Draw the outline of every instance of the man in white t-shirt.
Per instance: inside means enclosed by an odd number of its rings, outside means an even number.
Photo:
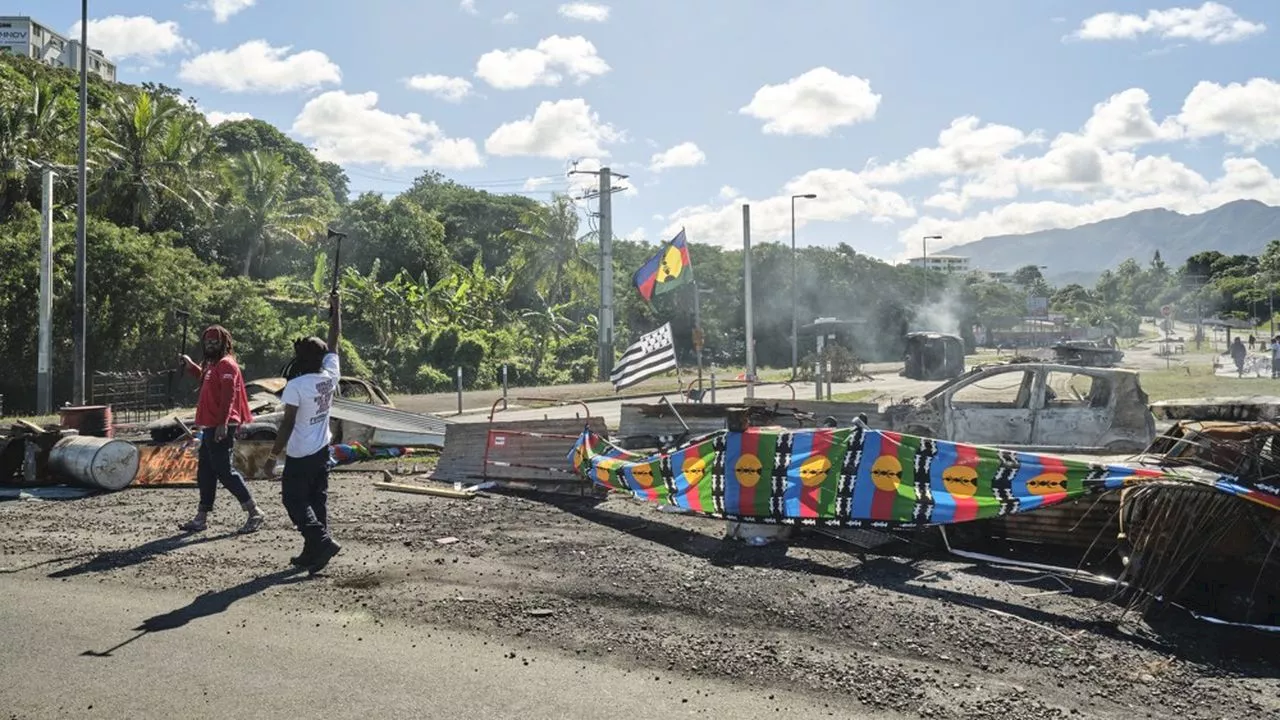
[[[330,536],[327,520],[327,495],[329,471],[331,467],[329,415],[332,402],[338,391],[340,372],[338,349],[341,331],[341,309],[337,292],[330,296],[330,326],[327,343],[316,336],[294,342],[295,355],[285,372],[287,383],[281,396],[286,410],[266,469],[273,477],[278,456],[284,450],[286,458],[281,478],[283,502],[290,518],[305,539],[301,554],[291,559],[292,564],[314,574],[322,570],[341,548]]]

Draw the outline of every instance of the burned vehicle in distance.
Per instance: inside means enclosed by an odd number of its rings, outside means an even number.
[[[1091,368],[1049,363],[1027,362],[978,367],[954,380],[945,383],[922,397],[887,406],[882,416],[889,430],[969,444],[1065,449],[1075,452],[1142,452],[1156,437],[1155,419],[1148,408],[1148,397],[1141,387],[1137,372],[1111,368]]]

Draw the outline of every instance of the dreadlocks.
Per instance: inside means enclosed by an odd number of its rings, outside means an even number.
[[[281,374],[287,381],[303,375],[318,373],[322,371],[324,357],[329,351],[327,343],[319,338],[313,336],[295,340],[293,344],[294,348],[294,356],[284,367]]]
[[[202,343],[212,338],[216,339],[220,346],[220,350],[210,354],[207,348],[202,348],[204,355],[204,361],[207,363],[215,362],[226,356],[233,355],[233,342],[231,334],[225,327],[218,325],[212,325],[205,330],[201,337]]]

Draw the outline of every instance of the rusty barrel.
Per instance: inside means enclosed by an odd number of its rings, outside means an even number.
[[[76,430],[82,436],[87,436],[109,438],[113,437],[111,406],[107,405],[99,406],[70,406],[62,408],[60,421],[63,428]]]
[[[109,491],[121,490],[132,483],[139,469],[140,453],[136,446],[125,441],[89,436],[70,436],[58,441],[51,450],[49,458],[50,472],[63,480]]]

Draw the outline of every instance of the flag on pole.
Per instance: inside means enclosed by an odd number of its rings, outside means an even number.
[[[633,276],[633,283],[642,297],[647,301],[651,301],[653,297],[675,289],[691,281],[693,275],[685,233],[683,228],[673,239],[663,244],[657,253],[649,259],[644,264]]]
[[[643,336],[638,341],[627,348],[617,363],[610,377],[617,392],[636,384],[649,377],[677,368],[677,364],[670,322]]]

